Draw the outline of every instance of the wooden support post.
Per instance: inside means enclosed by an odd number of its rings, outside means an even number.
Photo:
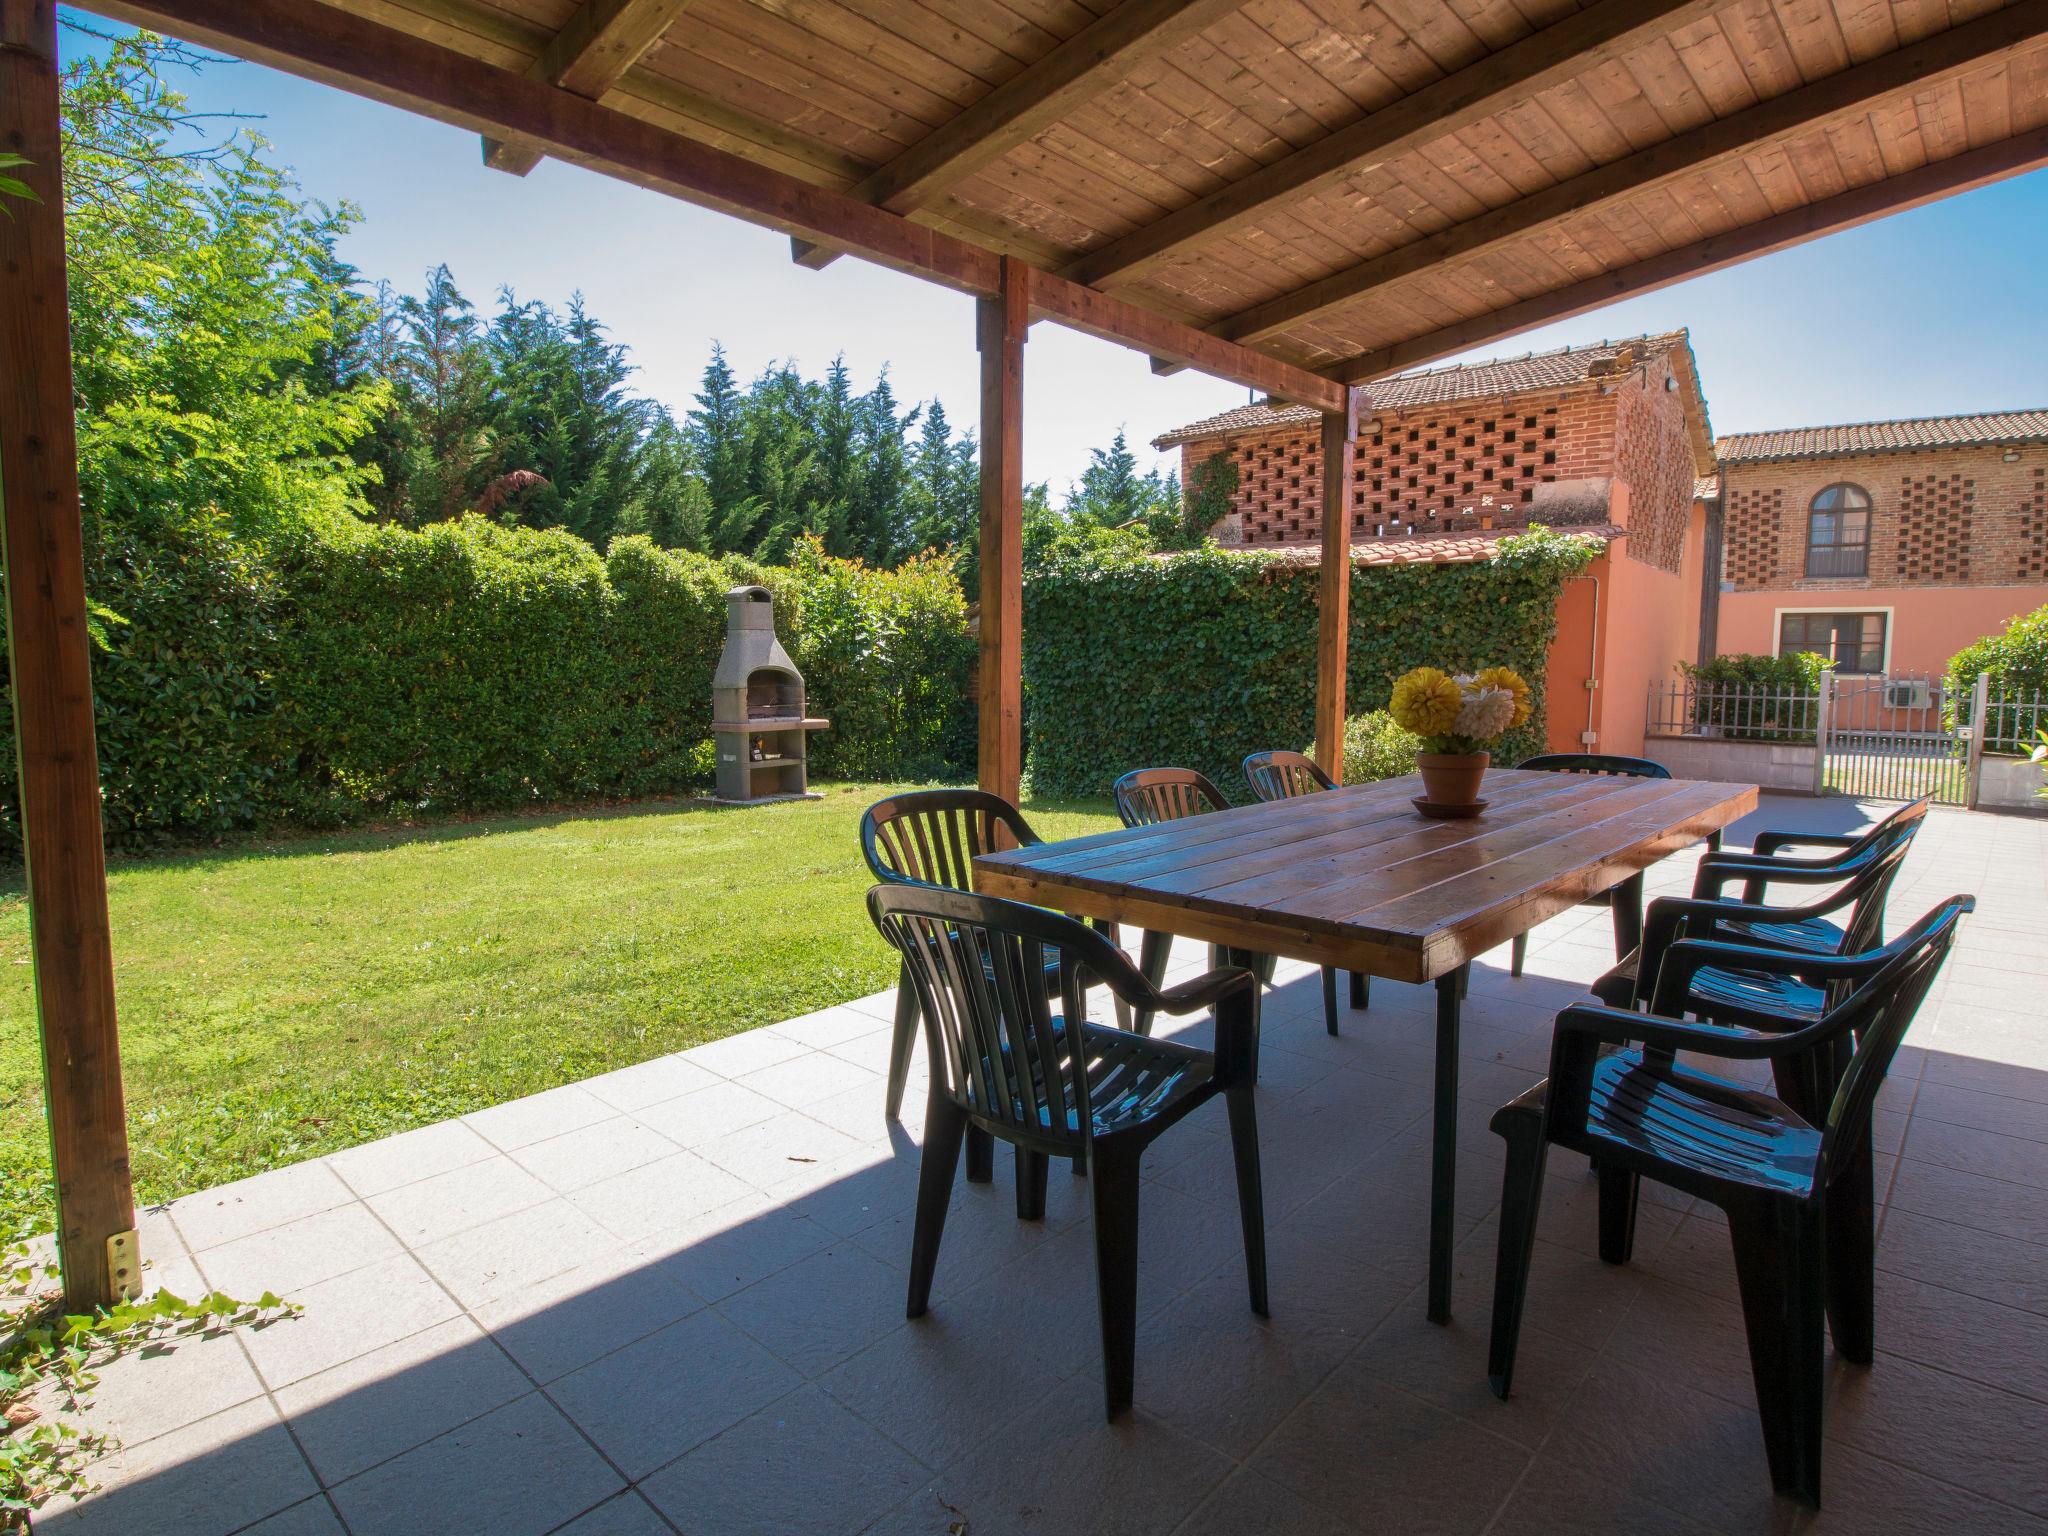
[[[1342,782],[1351,558],[1351,491],[1362,391],[1348,390],[1344,409],[1322,417],[1322,538],[1319,577],[1319,621],[1317,694],[1314,721],[1315,750],[1319,766],[1337,781]]]
[[[981,788],[1016,804],[1019,794],[1022,758],[1021,717],[1022,493],[1023,354],[1029,322],[1030,272],[1020,261],[1002,257],[997,295],[978,301],[978,341],[981,363],[979,596],[980,600],[978,781]]]
[[[121,1291],[110,1262],[109,1241],[132,1231],[134,1219],[115,1008],[86,618],[61,187],[55,0],[0,0],[0,147],[30,162],[15,170],[40,201],[12,200],[0,220],[0,474],[12,684],[34,973],[58,1206],[58,1227],[67,1309],[112,1304]]]

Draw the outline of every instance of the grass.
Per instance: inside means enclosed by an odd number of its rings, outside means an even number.
[[[685,803],[467,822],[422,830],[368,831],[113,863],[108,879],[137,1197],[153,1202],[504,1101],[871,992],[891,983],[894,969],[860,902],[870,881],[856,846],[858,812],[893,786],[829,785],[822,800],[738,811]],[[25,905],[18,877],[0,892],[0,953],[12,982],[0,998],[0,1235],[48,1230],[54,1224]],[[1115,826],[1106,803],[1029,805],[1033,826],[1052,840]]]

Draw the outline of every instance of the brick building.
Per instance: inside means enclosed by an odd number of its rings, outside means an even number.
[[[1713,438],[1687,334],[1682,331],[1482,363],[1424,370],[1371,384],[1372,420],[1361,425],[1350,498],[1353,559],[1365,564],[1482,559],[1499,538],[1534,521],[1595,534],[1610,546],[1585,577],[1566,586],[1549,667],[1550,746],[1640,752],[1648,685],[1698,653],[1709,570],[1706,511],[1695,490],[1713,471]],[[1219,456],[1237,470],[1230,511],[1213,531],[1226,546],[1291,549],[1311,559],[1321,540],[1320,418],[1311,410],[1250,404],[1156,438],[1154,447],[1180,446],[1183,483],[1194,488]]]
[[[2048,602],[2048,409],[1808,428],[1726,436],[1718,444],[1725,551],[1714,638],[1720,653],[1818,650],[1833,657],[1840,672],[1906,675],[1939,673],[1956,650]]]

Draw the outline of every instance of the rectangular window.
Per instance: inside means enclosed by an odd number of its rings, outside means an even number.
[[[1789,613],[1782,615],[1779,655],[1813,652],[1833,660],[1837,672],[1847,674],[1879,674],[1884,668],[1887,616],[1882,613]]]

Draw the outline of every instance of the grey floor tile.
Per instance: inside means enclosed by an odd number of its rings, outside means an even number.
[[[636,1251],[622,1251],[519,1290],[484,1300],[471,1313],[536,1381],[548,1382],[656,1331],[702,1307],[702,1301],[670,1276],[655,1259]]]
[[[690,1062],[680,1054],[661,1057],[584,1081],[579,1085],[614,1109],[631,1113],[718,1082],[717,1075]]]
[[[674,1528],[655,1511],[638,1491],[629,1489],[557,1529],[555,1536],[673,1536]]]
[[[619,1115],[523,1147],[510,1154],[515,1162],[559,1193],[570,1193],[675,1154],[675,1144],[631,1116]]]
[[[786,1111],[787,1106],[738,1084],[705,1073],[706,1083],[681,1095],[635,1109],[635,1117],[680,1147],[692,1148],[775,1118]]]
[[[718,1300],[781,1270],[834,1242],[836,1234],[777,1200],[761,1193],[750,1194],[685,1221],[668,1223],[642,1240],[636,1249],[659,1263],[665,1272],[707,1302]]]
[[[1871,1368],[1841,1366],[1831,1375],[1825,1430],[1831,1439],[1927,1475],[1967,1487],[1990,1499],[2048,1516],[2048,1465],[2039,1453],[2048,1440],[2048,1405],[1881,1352]]]
[[[289,1224],[207,1249],[196,1260],[210,1286],[239,1299],[254,1299],[267,1291],[293,1297],[309,1286],[401,1253],[401,1246],[384,1224],[363,1205],[352,1203],[297,1219]]]
[[[132,1447],[259,1397],[263,1387],[232,1331],[175,1336],[117,1357],[95,1368],[97,1382],[88,1392],[90,1422]]]
[[[538,1395],[525,1396],[337,1487],[333,1496],[353,1536],[413,1536],[423,1532],[489,1532],[491,1536],[541,1536],[580,1512],[591,1509],[622,1486],[619,1478],[554,1408]]]
[[[644,1476],[798,1386],[801,1377],[713,1311],[695,1313],[552,1383],[549,1395],[632,1478]]]
[[[1358,1529],[1331,1512],[1317,1507],[1284,1488],[1250,1471],[1240,1470],[1232,1474],[1191,1517],[1178,1528],[1177,1536],[1335,1536]]]
[[[740,1199],[752,1192],[747,1182],[688,1151],[681,1151],[582,1187],[568,1197],[580,1212],[620,1239],[633,1243],[655,1236],[672,1226]]]
[[[186,1246],[195,1253],[350,1202],[355,1196],[322,1161],[295,1164],[171,1202],[168,1211]]]
[[[720,1312],[788,1364],[808,1376],[819,1376],[888,1332],[904,1326],[904,1279],[902,1273],[851,1242],[840,1242],[716,1303]]]
[[[224,1536],[317,1493],[317,1485],[291,1437],[266,1400],[259,1398],[138,1446],[123,1449],[94,1465],[91,1475],[99,1490],[76,1505],[54,1505],[37,1514],[35,1528],[39,1533],[74,1533],[78,1536],[134,1536]]]
[[[276,1399],[322,1480],[330,1487],[530,1391],[529,1381],[469,1318],[457,1317],[277,1390]]]
[[[1540,1454],[1511,1494],[1488,1536],[1625,1536],[1712,1536],[1716,1527],[1663,1507],[1645,1495],[1651,1490],[1599,1482],[1580,1464],[1560,1456]]]
[[[433,1124],[333,1154],[326,1162],[357,1195],[366,1197],[498,1155],[496,1148],[459,1119]]]
[[[242,1331],[241,1338],[265,1383],[273,1389],[335,1366],[453,1317],[460,1307],[413,1257],[403,1253],[289,1295],[302,1308],[297,1315]]]
[[[853,1536],[897,1504],[927,1479],[927,1470],[817,1387],[805,1387],[739,1423],[660,1470],[641,1485],[647,1497],[693,1536],[778,1536],[799,1530],[810,1536]]]
[[[464,1305],[479,1306],[496,1297],[511,1294],[630,1247],[627,1242],[600,1226],[567,1198],[558,1197],[418,1249],[417,1257]]]
[[[238,1536],[345,1536],[344,1530],[325,1495],[304,1500],[243,1530]]]
[[[1863,1454],[1837,1442],[1829,1442],[1824,1455],[1821,1510],[1803,1523],[1801,1532],[1821,1536],[1862,1536],[1881,1531],[1887,1536],[1947,1536],[1961,1531],[1973,1536],[2048,1536],[2048,1520],[1997,1502],[1955,1482],[1927,1477],[1886,1459]]]
[[[548,1185],[506,1157],[494,1157],[369,1197],[366,1202],[404,1243],[416,1251],[499,1218],[541,1204],[555,1195]]]
[[[616,1110],[580,1085],[570,1084],[478,1111],[464,1117],[464,1122],[502,1151],[509,1152],[538,1141],[560,1135],[612,1116]]]
[[[1435,1533],[1482,1532],[1528,1464],[1524,1448],[1418,1399],[1353,1361],[1339,1368],[1259,1448],[1247,1465],[1313,1504],[1341,1511],[1363,1528]]]
[[[1881,1269],[1988,1300],[2048,1315],[2048,1248],[1896,1209],[1888,1213],[1879,1234],[1876,1263]]]

